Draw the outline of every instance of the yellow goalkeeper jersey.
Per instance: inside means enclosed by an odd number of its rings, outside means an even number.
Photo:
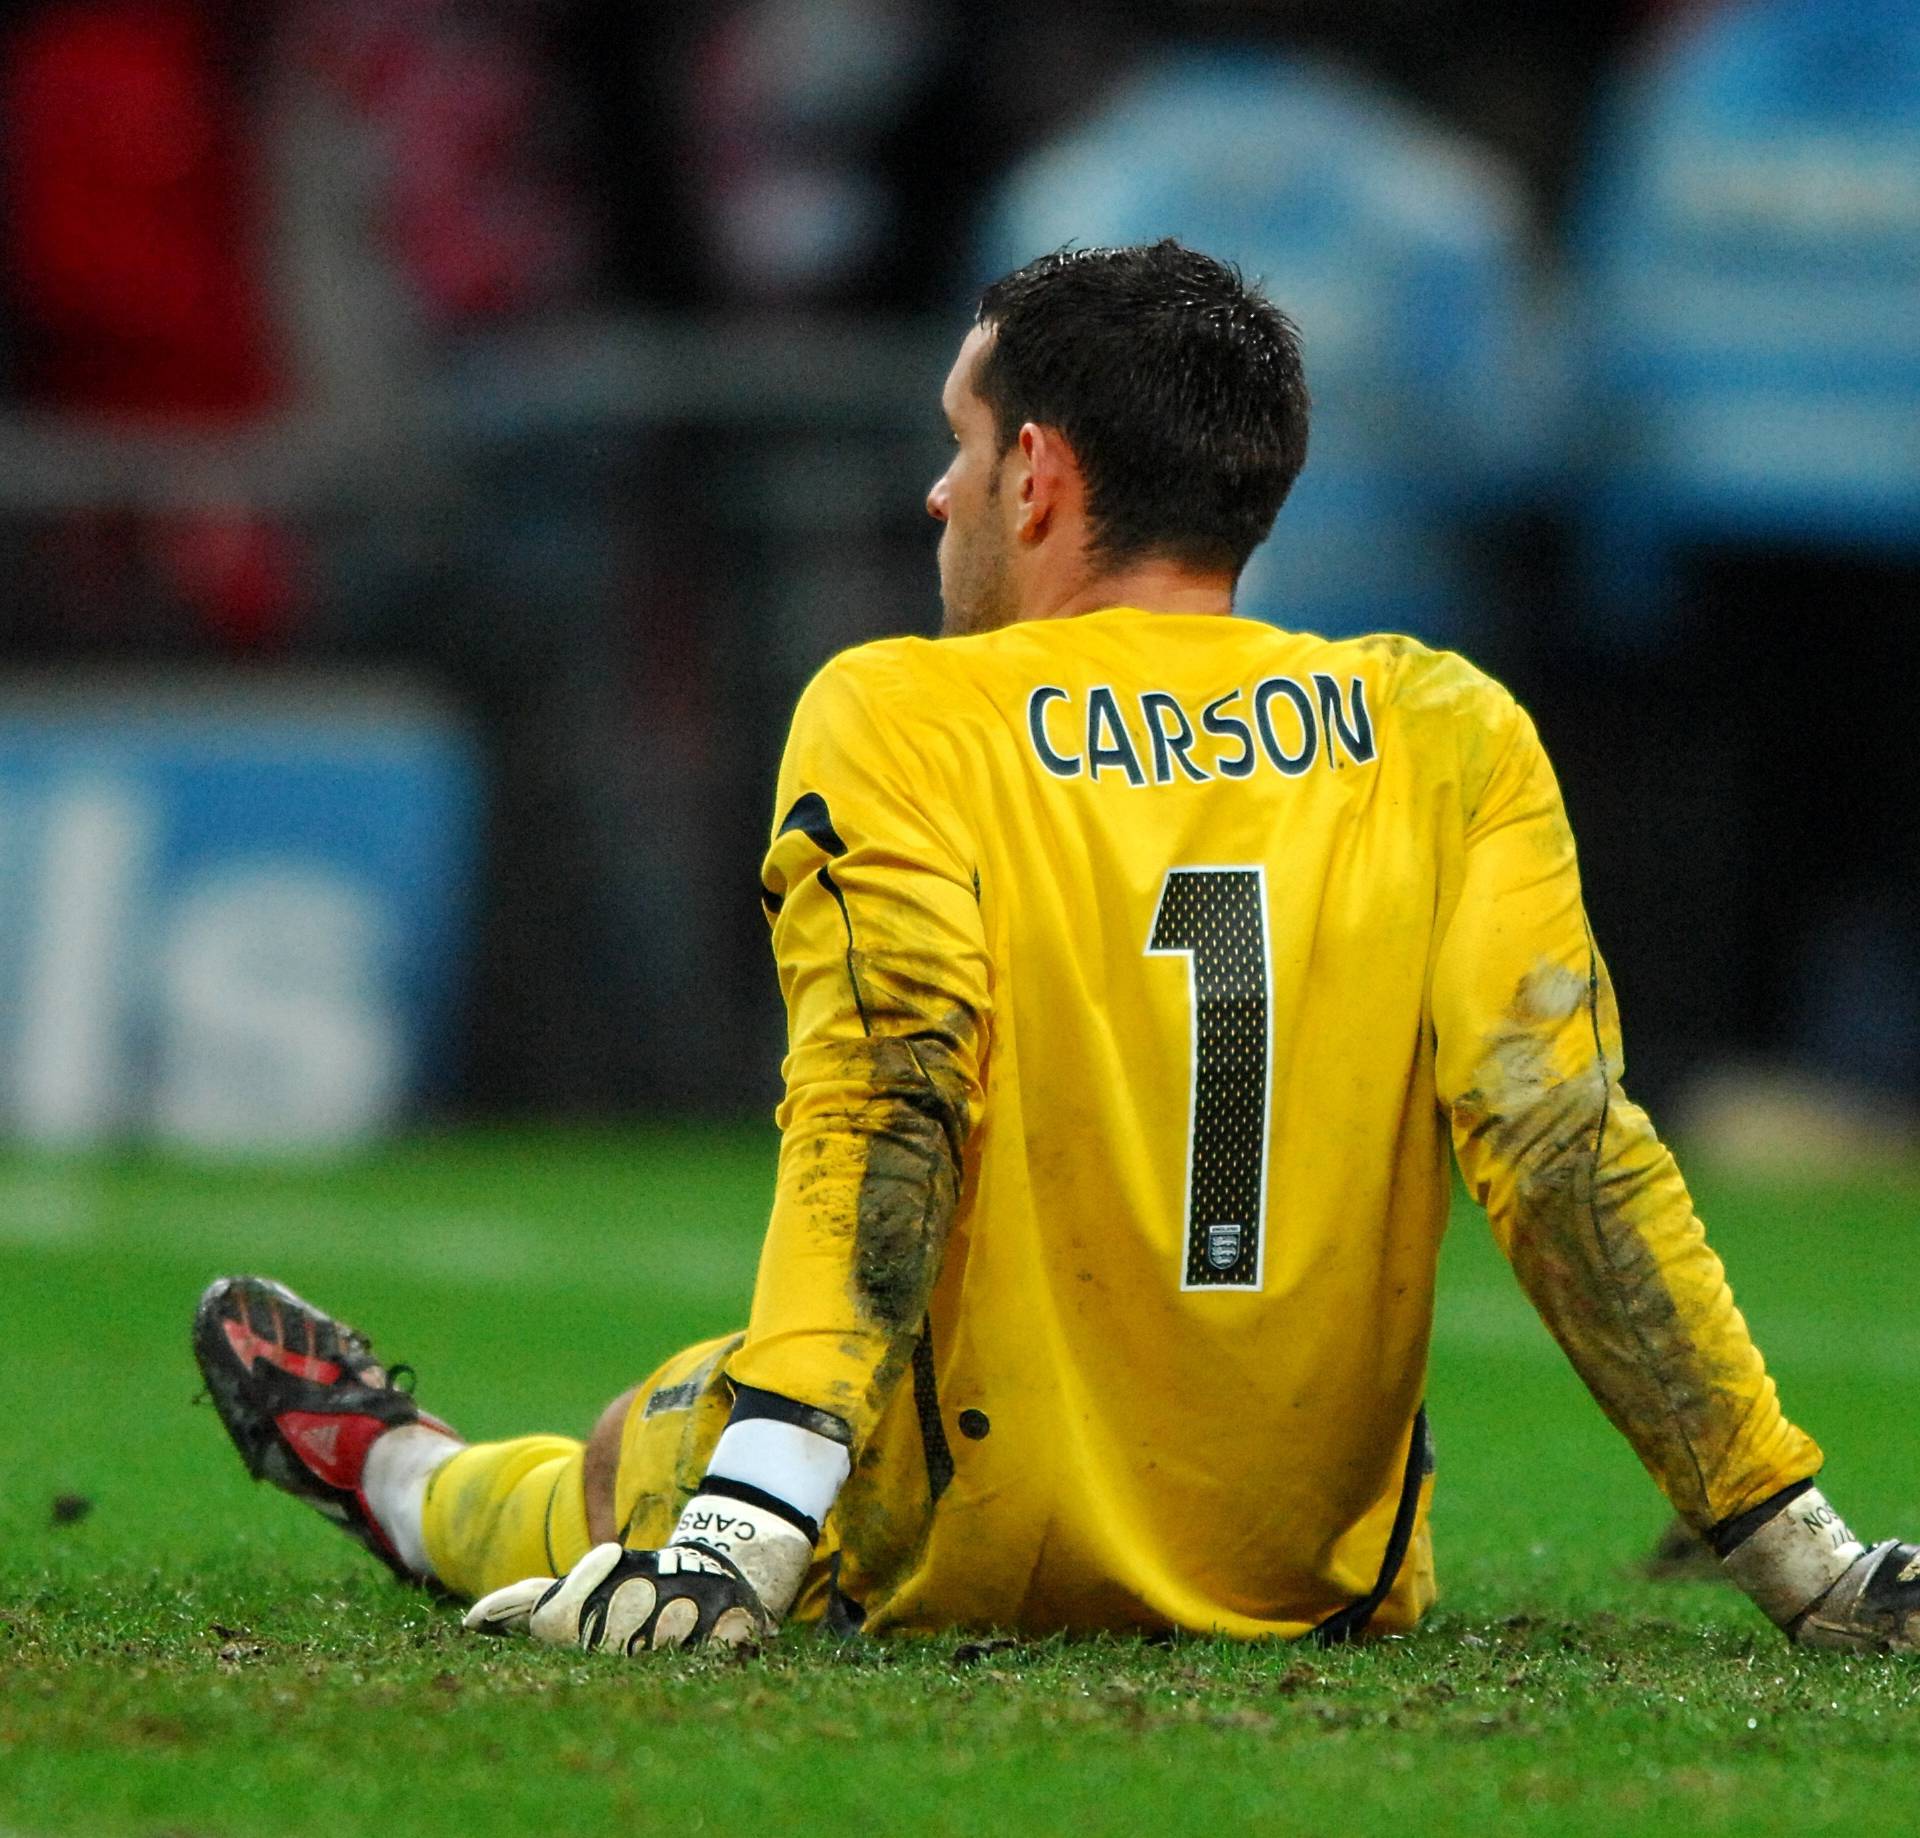
[[[1571,835],[1531,721],[1503,689],[1460,659],[1396,637],[1334,643],[1240,619],[1115,609],[952,640],[886,640],[841,655],[813,681],[794,716],[762,885],[791,1029],[780,1176],[748,1333],[728,1375],[836,1413],[854,1427],[856,1466],[827,1531],[843,1590],[877,1627],[1166,1628],[1298,1635],[1390,1582],[1373,1624],[1404,1629],[1434,1596],[1416,1419],[1422,1400],[1452,1143],[1524,1285],[1598,1397],[1684,1513],[1706,1526],[1816,1469],[1818,1450],[1783,1418],[1670,1157],[1620,1089],[1618,1018],[1583,916]]]

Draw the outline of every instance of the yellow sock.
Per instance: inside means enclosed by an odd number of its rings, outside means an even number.
[[[422,1515],[424,1542],[437,1579],[451,1592],[472,1599],[529,1576],[563,1576],[590,1548],[583,1481],[584,1445],[578,1440],[557,1436],[534,1436],[469,1446],[437,1469],[428,1485]]]

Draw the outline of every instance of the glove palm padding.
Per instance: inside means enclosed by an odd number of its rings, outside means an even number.
[[[773,1634],[775,1622],[737,1566],[717,1552],[692,1544],[672,1544],[660,1550],[635,1551],[609,1542],[595,1547],[562,1579],[529,1578],[495,1591],[474,1604],[462,1622],[470,1630],[496,1634],[525,1633],[544,1643],[626,1653],[716,1644],[732,1648],[753,1645]]]
[[[1799,1645],[1858,1652],[1887,1653],[1920,1650],[1920,1546],[1887,1539],[1867,1550],[1788,1630]]]

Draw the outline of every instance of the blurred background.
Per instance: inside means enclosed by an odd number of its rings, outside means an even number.
[[[1245,613],[1326,633],[1397,629],[1467,652],[1532,707],[1562,776],[1627,1026],[1630,1087],[1681,1135],[1753,1164],[1845,1169],[1915,1153],[1920,1095],[1920,10],[1908,0],[1736,0],[1545,7],[1504,0],[1338,0],[1026,8],[986,0],[713,0],[671,8],[561,0],[12,0],[0,6],[0,1134],[33,1145],[150,1144],[243,1153],[346,1148],[429,1119],[746,1115],[776,1095],[782,1026],[755,884],[787,713],[810,672],[846,644],[938,625],[927,485],[942,462],[937,390],[982,281],[1058,244],[1178,236],[1243,264],[1302,325],[1317,408],[1310,468],[1243,586]]]

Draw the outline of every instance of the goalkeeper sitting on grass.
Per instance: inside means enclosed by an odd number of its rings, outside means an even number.
[[[941,531],[942,638],[871,643],[833,661],[795,712],[761,884],[791,1030],[777,1190],[746,1331],[678,1353],[610,1407],[586,1444],[553,1435],[467,1446],[393,1384],[359,1336],[264,1278],[223,1279],[201,1301],[194,1346],[247,1466],[333,1517],[396,1570],[474,1600],[468,1626],[617,1651],[762,1639],[789,1617],[887,1630],[1138,1630],[1338,1638],[1413,1626],[1434,1598],[1423,1388],[1451,1148],[1527,1293],[1611,1421],[1760,1609],[1798,1641],[1872,1649],[1911,1646],[1920,1617],[1920,1550],[1858,1543],[1812,1484],[1821,1453],[1784,1415],[1670,1156],[1624,1091],[1614,994],[1585,922],[1571,833],[1532,722],[1499,686],[1457,658],[1396,637],[1334,643],[1231,616],[1234,584],[1305,459],[1308,399],[1290,323],[1230,269],[1170,243],[1050,255],[989,288],[942,393],[954,447],[926,502]]]

